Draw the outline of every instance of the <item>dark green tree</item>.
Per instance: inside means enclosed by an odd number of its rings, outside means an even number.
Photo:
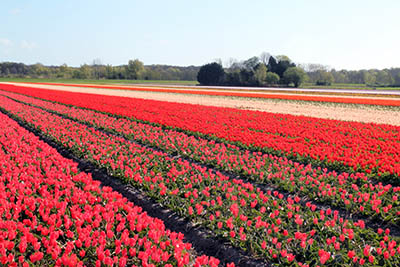
[[[292,67],[296,67],[296,65],[288,60],[284,59],[279,61],[276,67],[275,72],[277,74],[282,78],[285,71],[290,68]]]
[[[210,63],[202,66],[199,71],[197,77],[198,82],[203,85],[218,85],[222,83],[225,75],[225,73],[221,65],[217,63],[213,62],[215,63]]]
[[[288,85],[292,84],[293,83],[295,87],[297,87],[306,79],[307,75],[304,70],[298,67],[290,67],[284,72],[283,77],[283,82]]]
[[[268,62],[267,68],[269,72],[271,72],[276,73],[277,69],[277,66],[278,64],[274,56],[270,56]]]

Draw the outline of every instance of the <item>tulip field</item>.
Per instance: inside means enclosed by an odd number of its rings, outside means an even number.
[[[5,84],[0,85],[0,265],[11,266],[249,266],[250,262],[201,253],[186,239],[185,234],[170,231],[161,220],[150,216],[139,206],[125,198],[121,194],[93,179],[91,173],[81,170],[76,161],[62,157],[55,148],[61,148],[72,156],[106,172],[107,177],[132,187],[153,201],[206,232],[213,238],[256,260],[264,266],[400,266],[400,126],[331,120],[244,110],[43,89]]]

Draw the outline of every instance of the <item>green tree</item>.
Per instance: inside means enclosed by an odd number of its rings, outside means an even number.
[[[57,74],[57,78],[71,78],[72,74],[72,70],[68,65],[64,63],[65,64],[62,64],[59,68],[59,70]]]
[[[274,56],[270,56],[268,62],[267,69],[271,72],[276,73],[277,69],[277,66],[278,64]]]
[[[386,70],[381,70],[377,72],[376,82],[381,85],[389,85],[393,83],[393,79],[390,75]]]
[[[215,62],[214,63],[210,63],[202,66],[199,71],[197,77],[197,79],[201,85],[219,85],[223,80],[225,73],[221,65]]]
[[[91,71],[90,67],[86,64],[85,64],[81,66],[79,72],[80,72],[79,74],[79,78],[82,79],[89,79],[91,76]]]
[[[249,71],[254,71],[255,69],[258,65],[260,60],[258,59],[260,58],[253,56],[255,57],[252,57],[244,61],[243,64],[244,68]]]
[[[278,75],[275,73],[271,72],[267,72],[266,75],[266,76],[265,80],[268,85],[271,85],[278,84],[280,79],[279,75]]]
[[[276,73],[282,78],[285,71],[290,68],[292,67],[296,67],[296,65],[290,61],[285,59],[286,60],[280,60],[277,65],[275,70],[275,74]]]
[[[395,76],[394,81],[395,79],[395,85],[400,86],[400,73],[399,73]]]
[[[48,75],[48,71],[47,68],[40,63],[37,63],[33,65],[32,64],[31,69],[32,67],[31,72],[32,73],[34,77],[39,77]]]
[[[140,78],[145,69],[143,63],[137,59],[133,60],[129,60],[128,64],[126,67],[126,78],[136,80]]]
[[[254,71],[254,77],[257,84],[257,85],[261,85],[264,84],[267,74],[267,69],[265,65],[266,64],[261,63],[259,64],[258,64]]]
[[[363,77],[364,83],[368,85],[372,85],[376,84],[376,76],[374,72],[373,71],[369,72],[370,71],[364,71],[363,73]]]
[[[334,82],[334,78],[331,72],[328,72],[324,70],[317,70],[315,74],[316,76],[316,84],[319,85],[330,85]]]
[[[288,85],[290,85],[292,82],[296,88],[297,87],[307,78],[307,75],[304,70],[298,67],[290,67],[284,72],[283,77],[283,81]]]
[[[293,63],[291,61],[288,57],[283,55],[280,55],[275,57],[271,56],[269,59],[268,65],[267,67],[269,71],[274,73],[278,74],[280,78],[283,78],[283,74],[287,69],[291,67],[295,67],[296,65]]]

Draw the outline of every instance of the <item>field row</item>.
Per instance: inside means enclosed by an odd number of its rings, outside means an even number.
[[[343,209],[348,213],[362,215],[392,224],[397,224],[400,217],[399,187],[378,183],[374,184],[362,173],[349,174],[345,172],[338,174],[334,171],[329,172],[325,169],[314,168],[310,165],[304,165],[292,162],[286,158],[279,157],[258,152],[252,152],[230,144],[217,143],[200,137],[190,136],[184,133],[134,121],[124,118],[117,118],[101,113],[90,110],[84,110],[71,106],[67,106],[13,93],[2,91],[1,94],[26,103],[41,107],[102,130],[121,135],[128,139],[160,149],[167,153],[179,155],[187,159],[196,161],[226,172],[243,177],[260,184],[275,185],[277,189],[299,194],[315,201]]]
[[[55,150],[21,127],[14,121],[0,113],[0,255],[0,264],[10,266],[49,266],[53,265],[78,266],[123,265],[152,266],[163,264],[167,266],[187,266],[195,263],[199,265],[218,266],[219,260],[205,256],[197,257],[192,254],[191,245],[183,242],[183,235],[168,231],[161,220],[151,218],[138,207],[129,202],[119,194],[106,187],[100,189],[99,182],[93,181],[90,175],[79,171],[76,163],[62,157]]]
[[[391,263],[395,265],[400,263],[400,247],[397,239],[390,236],[390,231],[380,229],[376,232],[366,228],[363,221],[354,222],[345,220],[335,210],[319,210],[313,205],[301,205],[297,196],[287,198],[277,192],[263,192],[251,184],[225,176],[184,160],[171,158],[164,153],[155,151],[127,141],[123,138],[113,137],[79,123],[53,115],[40,109],[24,105],[1,96],[1,107],[73,151],[76,155],[86,158],[98,166],[106,168],[110,174],[134,185],[183,216],[214,231],[216,235],[228,239],[235,245],[251,252],[255,256],[266,258],[270,261],[285,265],[305,263],[312,265],[328,263],[336,266],[345,264],[349,265],[361,263],[378,265]]]
[[[171,88],[149,87],[136,87],[128,86],[106,85],[82,84],[71,84],[49,83],[40,83],[38,84],[48,85],[80,87],[107,89],[115,89],[135,91],[153,92],[176,93],[182,94],[201,95],[219,96],[252,98],[271,99],[293,100],[302,101],[323,102],[338,103],[353,104],[370,105],[393,106],[400,106],[400,99],[389,99],[369,98],[364,95],[359,96],[359,94],[355,93],[358,97],[331,95],[333,96],[309,95],[303,95],[306,93],[291,94],[280,92],[268,92],[263,91],[253,92],[244,90],[241,92],[233,88],[231,89],[226,89],[211,88],[207,89],[203,88],[192,88],[188,87],[184,88]]]
[[[262,150],[264,152],[287,157],[306,164],[310,163],[316,166],[327,167],[333,170],[351,172],[363,172],[372,177],[379,177],[380,181],[400,185],[399,177],[400,173],[400,127],[388,125],[382,125],[312,118],[308,117],[277,114],[262,112],[176,103],[118,97],[30,88],[10,85],[2,85],[2,89],[25,94],[45,99],[133,118],[138,120],[175,128],[196,135],[204,135],[223,141],[231,142],[243,147]]]

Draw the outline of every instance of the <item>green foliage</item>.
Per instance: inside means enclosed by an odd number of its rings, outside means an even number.
[[[259,64],[260,60],[258,57],[253,57],[249,58],[250,59],[244,61],[243,64],[244,68],[249,71],[254,71]]]
[[[297,87],[306,79],[307,75],[304,70],[298,67],[290,67],[285,71],[283,75],[283,80],[286,85],[294,84],[295,87]]]
[[[395,81],[395,85],[400,86],[400,71],[395,77],[394,79]]]
[[[280,78],[283,78],[283,74],[287,69],[291,67],[295,67],[296,65],[293,63],[291,61],[287,56],[281,55],[279,56],[276,57],[276,58],[272,56],[269,58],[268,66],[267,66],[269,71],[274,73],[278,74]]]
[[[225,73],[221,65],[217,63],[213,62],[215,63],[210,63],[202,66],[199,71],[197,77],[197,79],[201,85],[217,85],[222,84]]]
[[[126,73],[126,77],[127,79],[136,80],[141,78],[142,74],[144,71],[144,66],[142,62],[137,59],[133,60],[129,60],[128,64],[125,68]]]
[[[254,75],[255,81],[257,84],[258,85],[263,85],[265,82],[267,74],[267,69],[265,65],[266,64],[261,63],[259,64],[258,64],[254,71]]]
[[[276,57],[270,56],[268,62],[267,69],[271,72],[276,73],[277,69],[277,66],[278,64],[275,58]]]
[[[381,85],[388,85],[393,84],[394,81],[390,74],[386,71],[385,70],[378,72],[376,78],[376,82]]]
[[[145,65],[137,59],[129,61],[127,65],[114,66],[108,65],[103,65],[99,59],[95,59],[91,65],[84,64],[79,67],[72,67],[65,64],[58,66],[45,66],[39,63],[31,65],[26,65],[22,63],[8,62],[4,62],[0,63],[0,78],[17,78],[64,79],[80,79],[103,80],[107,79],[118,80],[130,80],[131,83],[138,80],[145,81],[171,80],[174,81],[193,81],[197,79],[198,74],[200,67],[194,66],[189,66],[185,67],[164,65]],[[219,80],[218,85],[247,86],[260,86],[264,84],[282,84],[283,86],[287,83],[283,77],[286,70],[296,66],[287,56],[282,55],[272,56],[268,53],[263,53],[258,57],[252,57],[243,61],[237,61],[231,58],[224,77]],[[372,86],[377,89],[382,88],[386,89],[400,87],[400,68],[359,70],[336,70],[320,64],[306,64],[301,67],[306,70],[308,77],[307,86],[329,86],[342,88],[341,84],[347,87],[355,85],[359,87]],[[269,74],[264,77],[264,71],[258,69],[261,64],[266,65]],[[279,76],[278,83],[276,80],[276,76],[272,76],[273,72]]]
[[[271,72],[267,72],[266,75],[266,76],[265,80],[266,84],[270,85],[274,85],[279,83],[280,77],[275,73]]]
[[[113,79],[117,80],[132,79],[156,80],[193,81],[196,79],[199,67],[193,66],[184,67],[163,65],[153,65],[143,66],[143,63],[133,61],[131,66],[127,65],[115,66],[101,64],[100,60],[94,60],[92,65],[85,64],[78,67],[71,67],[64,64],[60,66],[45,66],[39,63],[32,65],[26,65],[21,63],[5,62],[0,64],[0,78],[29,78],[52,79],[98,79],[96,80]],[[130,76],[127,75],[129,72]]]
[[[316,85],[330,85],[334,82],[334,78],[332,74],[333,73],[328,72],[324,70],[318,70],[317,72],[317,76]]]

